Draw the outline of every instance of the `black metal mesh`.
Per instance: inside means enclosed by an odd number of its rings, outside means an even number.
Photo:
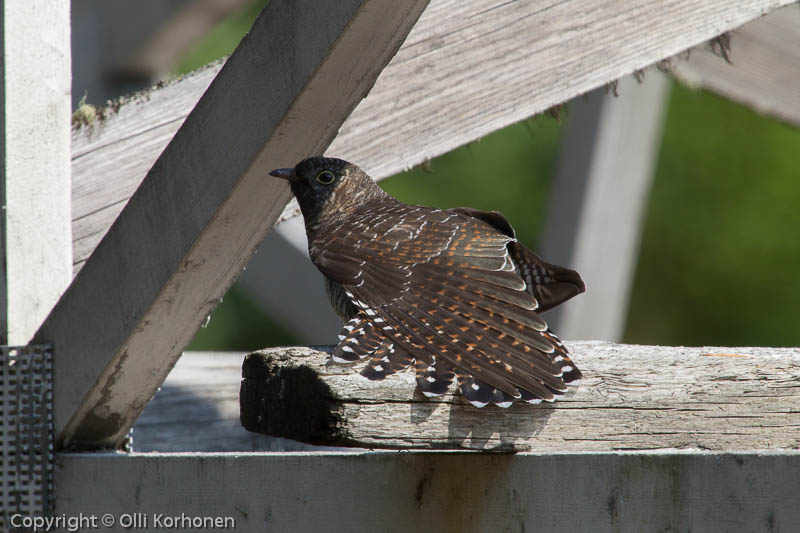
[[[33,346],[17,347],[1,346],[0,351],[0,530],[8,530],[11,515],[42,516],[50,512],[53,492],[53,379],[52,354],[50,346]]]

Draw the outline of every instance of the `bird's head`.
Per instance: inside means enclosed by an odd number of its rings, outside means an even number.
[[[369,176],[356,165],[340,159],[315,156],[303,160],[293,168],[282,168],[271,171],[269,175],[288,180],[293,193],[297,199],[307,224],[322,217],[331,217],[346,216],[367,201],[377,197],[384,197],[385,193],[377,186]]]

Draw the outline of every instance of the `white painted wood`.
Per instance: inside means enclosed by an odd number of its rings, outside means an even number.
[[[36,336],[39,342],[52,342],[59,357],[55,370],[55,432],[57,447],[117,447],[186,345],[246,263],[289,199],[288,184],[268,177],[269,170],[323,149],[396,51],[428,1],[398,3],[383,0],[350,0],[324,6],[308,1],[273,0],[267,7],[183,124]]]
[[[789,5],[766,16],[755,20],[732,32],[731,37],[730,63],[707,47],[693,51],[689,61],[679,61],[672,64],[674,73],[681,79],[691,85],[711,90],[766,114],[800,127],[800,34],[800,5]]]
[[[800,349],[756,348],[693,348],[621,345],[598,342],[566,343],[585,378],[554,403],[535,406],[518,402],[506,410],[493,405],[478,410],[452,391],[441,398],[428,399],[415,390],[414,371],[406,371],[376,383],[361,377],[355,369],[330,363],[327,354],[306,348],[265,349],[274,367],[271,376],[283,371],[271,386],[281,394],[263,393],[262,380],[248,380],[243,420],[260,416],[259,426],[270,434],[320,444],[348,445],[370,448],[426,449],[533,450],[541,453],[692,448],[712,450],[792,450],[800,446]],[[300,372],[284,369],[305,368]]]
[[[641,84],[632,77],[622,78],[617,87],[619,96],[615,98],[601,89],[591,93],[586,100],[577,99],[570,109],[570,117],[556,177],[551,192],[540,254],[549,261],[576,269],[587,284],[587,292],[549,313],[546,320],[562,338],[620,341],[624,330],[630,290],[637,261],[642,219],[648,199],[661,139],[670,83],[660,72],[651,69]]]
[[[354,111],[327,152],[356,162],[376,178],[382,178],[441,154],[505,126],[531,116],[703,42],[792,1],[788,0],[672,0],[666,6],[662,0],[589,0],[530,2],[508,2],[504,0],[433,0],[394,59],[388,65],[365,100]],[[98,128],[78,131],[73,135],[75,191],[75,265],[78,270],[176,129],[180,119],[199,97],[214,72],[208,72],[187,78],[192,85],[182,88],[183,81],[163,97],[155,90],[150,103],[141,97],[131,111],[124,108]],[[296,204],[291,204],[281,219],[297,214]],[[295,163],[287,156],[283,166]]]
[[[482,454],[478,453],[370,453],[158,454],[58,454],[56,464],[56,504],[54,516],[101,516],[109,512],[117,525],[103,531],[130,531],[119,526],[119,520],[147,517],[150,530],[158,516],[233,518],[236,531],[316,532],[320,531],[373,532],[423,531],[477,533],[506,531],[591,532],[648,531],[800,531],[800,507],[796,502],[800,487],[800,455],[799,451],[719,453],[671,450],[667,452]]]
[[[2,58],[0,141],[3,145],[0,195],[2,230],[0,241],[0,278],[2,282],[0,289],[0,343],[5,344],[27,344],[71,280],[70,153],[70,37],[69,3],[61,0],[32,0],[24,2],[5,0],[0,3]]]

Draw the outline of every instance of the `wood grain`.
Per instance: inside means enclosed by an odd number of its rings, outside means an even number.
[[[800,530],[800,506],[796,505],[800,486],[800,451],[723,453],[672,450],[668,452],[616,452],[503,454],[406,452],[214,454],[57,454],[55,516],[145,513],[153,524],[153,514],[233,517],[236,531],[316,532],[327,531],[360,533],[424,531],[470,533],[535,531],[611,533],[624,532],[747,532]]]
[[[706,41],[788,3],[792,0],[742,0],[734,3],[724,0],[588,0],[529,2],[509,2],[505,0],[432,0],[403,46],[378,79],[369,94],[346,121],[327,153],[356,162],[378,180],[448,151]],[[161,90],[154,90],[121,106],[118,113],[93,128],[84,128],[73,133],[74,222],[74,265],[77,272],[178,126],[220,67],[216,65]],[[278,220],[298,214],[294,202]],[[281,166],[295,163],[287,154]]]
[[[0,38],[2,45],[0,64],[0,238],[0,344],[23,345],[28,343],[72,279],[72,241],[70,220],[70,77],[71,69],[69,4],[58,0],[34,0],[26,2],[0,0]]]
[[[348,0],[320,7],[316,2],[275,0],[270,3],[187,118],[35,337],[55,346],[55,430],[57,446],[89,448],[117,447],[191,338],[236,277],[291,197],[287,183],[267,177],[268,171],[305,154],[324,150],[349,114],[396,51],[428,1],[396,3],[386,0]]]
[[[106,111],[108,117],[72,132],[72,178],[73,263],[81,266],[100,241],[145,176],[224,64],[221,60],[186,77],[175,79],[160,88],[138,94],[118,102]],[[75,275],[80,268],[75,266]]]
[[[557,402],[535,406],[518,402],[508,409],[492,406],[477,410],[453,393],[430,401],[415,391],[413,372],[404,372],[381,382],[370,382],[348,367],[330,364],[327,354],[306,348],[271,349],[248,356],[255,360],[245,362],[242,395],[243,423],[271,434],[307,442],[381,448],[422,449],[535,450],[539,452],[569,452],[679,448],[719,450],[797,449],[800,445],[800,349],[754,348],[687,348],[623,345],[598,342],[567,342],[585,378]],[[264,360],[268,361],[270,379],[264,380]],[[307,414],[298,424],[299,410]]]

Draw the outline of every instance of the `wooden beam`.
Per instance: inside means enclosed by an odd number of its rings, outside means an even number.
[[[76,274],[110,227],[138,186],[221,69],[225,62],[216,62],[184,78],[174,80],[157,90],[147,91],[119,101],[104,111],[110,116],[72,131],[72,193],[73,259]]]
[[[233,520],[228,530],[314,532],[322,530],[357,532],[456,531],[461,532],[520,531],[576,532],[654,531],[800,531],[800,508],[795,501],[800,490],[800,455],[799,451],[720,453],[670,450],[665,452],[480,454],[476,453],[410,453],[180,454],[57,454],[55,516],[112,516],[115,524],[139,518],[139,529],[157,529],[156,520],[163,526],[165,517],[207,517]],[[164,529],[188,530],[168,524]]]
[[[39,342],[53,343],[57,356],[55,372],[55,429],[57,447],[117,447],[190,339],[249,259],[290,198],[289,185],[268,177],[268,170],[324,150],[354,107],[364,96],[426,6],[427,0],[398,3],[387,0],[351,0],[324,5],[309,1],[272,0],[167,147],[36,336]]]
[[[719,450],[765,449],[778,450],[795,449],[800,441],[800,417],[796,414],[800,395],[800,350],[765,348],[684,348],[624,345],[596,342],[567,343],[585,378],[557,402],[535,406],[519,402],[507,409],[491,406],[478,410],[453,393],[430,400],[415,391],[413,372],[404,372],[377,383],[361,377],[355,369],[329,363],[329,355],[306,348],[284,348],[260,351],[245,358],[241,396],[243,425],[251,430],[314,444],[345,445],[372,448],[423,449],[535,450],[539,452],[567,452],[688,448]]]
[[[622,79],[617,86],[618,97],[611,97],[602,89],[595,90],[585,100],[579,99],[572,104],[556,177],[551,190],[541,249],[542,256],[555,263],[565,265],[580,272],[588,288],[585,294],[564,306],[560,306],[547,314],[548,323],[562,338],[602,340],[614,342],[621,340],[627,317],[629,295],[637,262],[642,219],[648,201],[662,136],[662,128],[668,102],[669,82],[659,71],[652,71],[639,83],[631,75]]]
[[[347,120],[327,152],[356,162],[377,178],[386,177],[476,139],[713,38],[792,0],[675,0],[666,9],[660,0],[625,2],[598,0],[511,2],[503,0],[433,0],[397,55],[384,70],[370,93]],[[118,115],[111,116],[94,128],[83,128],[73,134],[75,191],[75,269],[79,269],[177,127],[181,116],[187,113],[219,66],[215,66],[161,91],[154,91],[120,107]],[[283,217],[298,214],[291,205]]]
[[[0,42],[2,46],[0,64],[0,198],[0,344],[27,344],[71,280],[72,262],[70,211],[70,33],[69,4],[61,0],[33,0],[26,2],[0,0]]]
[[[711,90],[763,113],[796,126],[800,125],[800,70],[800,6],[789,5],[762,18],[753,21],[732,32],[731,37],[730,63],[717,51],[712,51],[710,45],[693,51],[689,61],[674,62],[673,71],[677,77],[690,85]]]

